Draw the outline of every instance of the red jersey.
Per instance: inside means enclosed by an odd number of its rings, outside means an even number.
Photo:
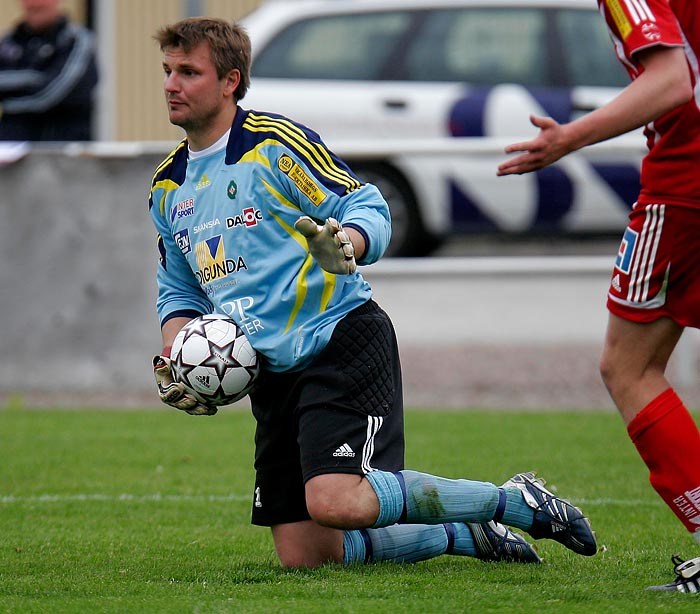
[[[598,0],[598,5],[606,20],[618,56],[633,80],[644,71],[636,56],[636,52],[656,45],[684,47],[694,90],[694,97],[683,105],[662,116],[644,129],[649,151],[642,162],[640,204],[662,203],[700,208],[700,92],[696,91],[700,82],[700,3],[696,0]]]

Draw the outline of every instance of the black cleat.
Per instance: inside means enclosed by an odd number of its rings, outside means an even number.
[[[472,533],[477,551],[477,558],[486,561],[502,561],[526,563],[541,563],[541,560],[533,546],[526,541],[521,535],[494,521],[482,524],[466,523]]]
[[[666,584],[648,587],[647,590],[654,591],[669,591],[687,593],[700,593],[700,556],[687,561],[683,561],[678,554],[671,557],[674,566],[674,570],[677,575],[673,582]]]
[[[544,486],[544,480],[536,477],[534,472],[526,472],[515,475],[502,486],[504,489],[516,488],[521,491],[528,506],[535,510],[534,520],[531,529],[527,531],[534,539],[548,538],[557,541],[578,554],[589,556],[596,554],[597,550],[595,535],[588,520],[578,508],[548,491]]]

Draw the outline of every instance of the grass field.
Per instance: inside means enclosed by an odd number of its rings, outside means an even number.
[[[268,530],[250,526],[253,421],[247,410],[225,409],[213,418],[195,418],[166,409],[112,411],[80,409],[30,410],[17,405],[0,411],[0,612],[115,613],[385,613],[479,612],[560,613],[700,612],[700,596],[644,592],[646,585],[672,580],[671,553],[689,558],[700,553],[648,484],[646,471],[626,437],[620,418],[610,413],[443,412],[411,410],[407,412],[408,467],[452,477],[467,477],[500,483],[516,472],[534,469],[590,516],[602,552],[591,558],[578,557],[554,542],[539,541],[543,566],[486,563],[450,556],[411,566],[387,564],[346,569],[335,565],[312,571],[285,571],[278,567]]]

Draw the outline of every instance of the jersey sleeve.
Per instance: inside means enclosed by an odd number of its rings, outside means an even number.
[[[168,220],[168,212],[164,210],[165,194],[167,190],[167,182],[154,182],[149,198],[149,209],[152,220],[158,235],[157,240],[160,259],[157,271],[157,280],[158,292],[156,307],[161,326],[171,318],[181,316],[193,317],[197,315],[213,312],[213,306],[199,284],[183,254],[183,250],[190,249],[189,236],[173,237]]]
[[[343,205],[344,209],[342,215],[338,218],[342,226],[355,228],[364,236],[366,243],[366,250],[362,258],[357,261],[361,265],[371,264],[379,260],[383,255],[390,242],[391,234],[391,222],[388,205],[377,187],[372,184],[364,184],[361,188],[352,192],[345,197],[346,201]]]
[[[601,0],[600,3],[611,31],[622,43],[631,55],[643,49],[659,45],[668,46],[683,46],[684,42],[674,14],[666,0]]]
[[[331,216],[336,219],[344,226],[352,226],[362,233],[366,241],[366,251],[358,264],[371,264],[381,258],[389,243],[391,235],[391,225],[388,205],[377,188],[371,184],[358,184],[345,190],[337,190],[331,180],[317,181],[313,173],[313,163],[303,156],[295,155],[295,152],[281,153],[281,158],[294,156],[293,170],[288,173],[280,169],[280,180],[286,184],[287,192],[298,205],[303,213],[321,222]]]

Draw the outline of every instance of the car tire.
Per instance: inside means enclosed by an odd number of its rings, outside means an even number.
[[[416,198],[410,186],[402,174],[389,164],[381,162],[366,163],[362,162],[354,163],[350,162],[353,170],[363,182],[371,183],[378,188],[389,205],[392,221],[392,237],[388,248],[385,253],[385,257],[418,257],[428,255],[438,247],[442,240],[426,230],[417,204]]]

